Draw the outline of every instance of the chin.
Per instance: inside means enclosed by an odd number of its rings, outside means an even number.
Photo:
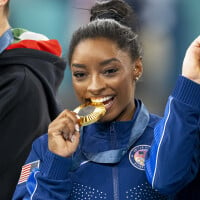
[[[100,122],[111,122],[115,120],[115,118],[108,114],[108,115],[103,116],[99,121]]]

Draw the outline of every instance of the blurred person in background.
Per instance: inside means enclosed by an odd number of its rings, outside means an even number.
[[[60,110],[57,102],[56,95],[59,86],[63,78],[65,67],[66,65],[64,61],[61,57],[61,47],[58,41],[53,39],[49,39],[44,35],[36,33],[20,28],[11,28],[8,18],[9,16],[9,0],[0,0],[0,136],[1,134],[0,144],[0,200],[7,200],[11,199],[14,190],[19,178],[21,168],[27,157],[31,148],[32,141],[43,133],[47,131],[48,125],[58,114]]]
[[[34,200],[39,199],[69,199],[73,200],[84,199],[103,199],[107,200],[116,199],[140,199],[144,200],[155,199],[172,199],[167,195],[162,195],[147,182],[145,167],[145,157],[151,146],[157,122],[162,123],[167,118],[166,114],[161,122],[159,116],[149,113],[141,100],[135,98],[135,91],[136,83],[142,74],[143,70],[140,44],[137,34],[129,28],[129,22],[131,12],[130,8],[121,0],[112,0],[98,3],[91,9],[91,22],[79,28],[73,35],[69,50],[69,61],[74,89],[78,98],[81,103],[99,103],[104,104],[106,111],[105,115],[97,122],[80,128],[80,120],[76,113],[66,109],[49,125],[48,133],[37,139],[33,144],[32,150],[23,168],[28,170],[28,176],[22,169],[21,176],[26,177],[18,183],[13,200],[30,198]],[[199,82],[200,54],[195,53],[194,46],[199,53],[199,40],[198,38],[190,48],[190,53],[186,54],[182,74],[178,78],[175,88],[170,97],[167,106],[171,104],[174,114],[171,121],[167,126],[174,126],[173,135],[185,128],[188,133],[193,127],[197,127],[199,122],[193,117],[185,124],[191,110],[194,116],[199,116],[199,109],[192,109],[197,102],[200,94]],[[175,120],[179,120],[179,124],[174,124]],[[187,105],[189,99],[190,106]],[[182,117],[183,112],[186,117]]]

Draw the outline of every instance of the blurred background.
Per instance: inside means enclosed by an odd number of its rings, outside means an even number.
[[[185,52],[188,46],[200,33],[200,0],[126,0],[134,9],[138,16],[140,24],[140,32],[144,55],[143,58],[144,72],[142,77],[137,84],[136,93],[136,97],[141,99],[152,113],[163,115],[164,107],[168,97],[172,90],[177,77],[181,72],[181,67]],[[70,39],[73,32],[81,25],[89,22],[89,10],[96,0],[11,0],[10,22],[12,27],[20,27],[44,34],[52,39],[58,39],[62,46],[63,50],[63,57],[67,57],[67,52]],[[78,104],[72,88],[70,70],[67,66],[64,79],[59,89],[58,96],[59,101],[62,108],[74,109]]]

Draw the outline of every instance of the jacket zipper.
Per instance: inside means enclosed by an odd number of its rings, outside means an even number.
[[[115,200],[119,200],[119,182],[118,178],[119,180],[118,173],[118,168],[117,166],[113,166],[112,170],[113,182],[113,199]],[[113,149],[117,147],[117,142],[116,133],[113,125],[111,125],[110,130],[111,142],[111,146]]]
[[[119,200],[119,188],[118,173],[118,168],[114,166],[112,170],[113,180],[113,199],[115,200]]]

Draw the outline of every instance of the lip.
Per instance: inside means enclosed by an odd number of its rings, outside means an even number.
[[[112,98],[108,103],[104,104],[104,105],[106,109],[107,112],[112,106],[114,101],[114,98]]]
[[[114,98],[116,97],[112,96],[107,96],[103,97],[98,97],[89,99],[92,101],[90,102],[94,102],[99,103],[99,102],[104,104],[104,105],[106,109],[106,110],[110,109],[113,104]]]

